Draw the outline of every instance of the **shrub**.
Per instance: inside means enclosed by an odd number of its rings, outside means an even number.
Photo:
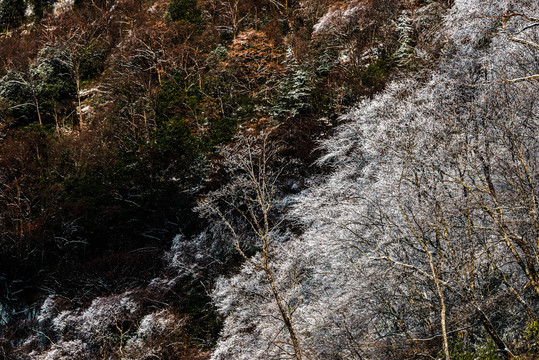
[[[195,24],[199,24],[202,19],[202,14],[200,10],[196,6],[196,0],[173,0],[170,4],[167,13],[167,18],[172,21],[184,21],[189,22]]]
[[[26,6],[24,0],[5,0],[0,3],[0,31],[3,31],[13,27],[19,26],[23,22]]]

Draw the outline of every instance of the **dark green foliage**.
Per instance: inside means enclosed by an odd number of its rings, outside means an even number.
[[[324,47],[318,51],[317,50],[317,55],[314,59],[313,63],[315,63],[313,67],[316,75],[319,76],[325,76],[329,73],[336,68],[338,61],[338,51],[334,48]]]
[[[67,104],[73,100],[76,94],[76,87],[75,82],[71,73],[72,65],[67,49],[55,48],[47,47],[40,51],[38,57],[36,66],[31,70],[37,78],[39,82],[38,87],[38,95],[50,103],[58,103]]]
[[[2,31],[19,26],[23,22],[26,8],[25,0],[3,0],[0,4],[0,31]]]
[[[104,193],[105,187],[104,179],[102,173],[96,171],[71,176],[64,181],[64,187],[69,198],[74,200],[87,199],[91,199],[94,201],[99,200],[102,196],[107,195]]]
[[[215,57],[215,61],[212,62],[212,65],[216,66],[217,65],[217,61],[225,61],[227,57],[228,53],[228,51],[227,47],[221,44],[218,44],[214,50],[212,50],[211,54]]]
[[[202,95],[194,84],[189,83],[187,79],[187,75],[178,74],[164,83],[161,87],[160,92],[157,99],[156,106],[157,113],[162,117],[167,117],[171,115],[177,117],[182,117],[186,118],[195,116],[200,113],[200,103],[202,99]]]
[[[204,137],[205,147],[207,151],[211,152],[218,146],[228,142],[232,139],[237,130],[240,123],[250,120],[254,115],[254,103],[253,98],[245,94],[238,93],[234,87],[235,85],[233,77],[226,71],[215,70],[211,72],[204,78],[203,89],[205,96],[203,107],[205,111],[204,117],[207,124],[207,132]]]
[[[14,71],[9,71],[0,81],[0,99],[4,100],[7,108],[5,113],[15,120],[19,124],[26,124],[37,119],[37,114],[32,86],[33,85],[20,74]]]
[[[47,47],[39,52],[37,62],[30,70],[31,75],[35,84],[35,94],[39,100],[43,122],[54,123],[60,118],[65,118],[74,111],[76,95],[76,84],[72,74],[72,64],[70,60],[69,53],[65,49]]]
[[[41,20],[43,17],[45,9],[53,5],[56,0],[30,0],[29,2],[33,7],[36,20]]]
[[[190,295],[182,303],[182,310],[189,316],[189,320],[186,331],[193,335],[193,338],[200,342],[206,347],[212,347],[219,333],[221,325],[221,320],[217,317],[211,304],[211,299],[206,293],[202,284],[194,285],[188,289],[184,289],[182,293]]]
[[[33,17],[37,22],[43,18],[45,10],[54,4],[55,0],[4,0],[0,6],[0,31],[14,28],[21,25],[25,20],[25,14],[27,7],[31,7],[33,10]]]
[[[99,41],[100,40],[93,39],[80,51],[81,55],[80,57],[79,72],[80,80],[84,81],[89,80],[100,74],[104,69],[105,62],[107,55],[106,46]]]
[[[239,122],[244,119],[250,120],[254,113],[254,104],[252,98],[244,94],[237,94],[233,88],[233,81],[228,73],[217,71],[212,72],[197,83],[182,71],[178,71],[162,85],[156,101],[157,126],[154,136],[156,148],[161,152],[181,154],[182,158],[194,159],[201,154],[213,152],[215,147],[227,142],[234,136]]]
[[[272,115],[278,118],[285,117],[294,117],[301,113],[308,111],[317,105],[313,103],[312,99],[313,91],[313,75],[304,69],[298,67],[288,76],[281,83],[279,91],[279,96],[275,105],[272,109]]]
[[[219,118],[211,122],[206,141],[207,142],[207,146],[210,151],[221,145],[230,141],[233,137],[237,130],[237,120],[231,117],[226,117],[224,118]]]
[[[375,61],[368,66],[363,73],[361,77],[361,81],[362,85],[373,88],[379,88],[385,84],[390,72],[392,64],[391,60],[384,58],[380,58]]]
[[[55,133],[55,126],[51,124],[47,124],[41,125],[35,122],[30,124],[17,130],[22,134],[28,134],[28,135],[41,138],[46,144],[50,139],[54,137]]]
[[[202,110],[200,106],[201,98],[201,93],[194,87],[188,85],[185,77],[180,73],[171,79],[165,82],[162,86],[156,102],[157,126],[153,134],[153,148],[166,158],[175,158],[174,162],[178,163],[187,168],[200,152],[200,146],[199,141],[194,134],[197,128],[197,116]]]
[[[20,74],[14,71],[9,71],[0,81],[0,97],[19,103],[23,100],[29,97],[29,90],[25,83],[25,81]]]
[[[343,72],[344,69],[335,70],[337,65],[328,53],[326,53],[314,60],[312,66],[310,63],[289,65],[287,75],[279,83],[279,91],[275,103],[270,112],[273,117],[282,120],[290,118],[297,118],[301,117],[307,119],[335,116],[336,109],[351,102],[350,91],[350,84],[339,84],[341,80],[332,72],[337,71]],[[334,83],[330,82],[333,79]]]
[[[197,8],[196,4],[196,0],[173,0],[170,4],[168,9],[167,16],[171,21],[184,21],[195,24],[199,24],[202,20],[202,15],[201,10]]]
[[[503,358],[498,355],[498,350],[494,342],[489,338],[485,343],[480,346],[476,348],[471,347],[467,345],[464,339],[459,337],[452,342],[452,346],[450,350],[451,359],[456,360],[500,360]],[[444,354],[440,354],[440,358],[442,358]]]
[[[186,121],[178,117],[174,117],[169,121],[163,122],[153,134],[154,140],[153,147],[162,155],[170,159],[179,166],[188,168],[191,162],[195,160],[200,152],[200,146],[197,137],[193,134]]]
[[[528,354],[532,355],[539,354],[539,321],[535,320],[529,322],[527,327],[524,332],[524,337],[527,343],[528,349]]]
[[[76,85],[72,73],[72,65],[68,54],[65,50],[47,47],[41,50],[36,61],[25,74],[13,71],[8,72],[0,81],[0,96],[7,104],[7,113],[17,125],[24,125],[37,121],[40,115],[43,123],[54,123],[60,118],[64,117],[73,112],[76,95]]]

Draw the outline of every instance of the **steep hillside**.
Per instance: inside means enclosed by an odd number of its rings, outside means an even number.
[[[538,260],[537,179],[539,7],[533,0],[511,3],[507,1],[303,0],[91,0],[0,0],[0,359],[411,359],[430,358],[463,359],[534,358],[537,353]]]
[[[237,201],[250,203],[263,217],[251,215],[257,211],[242,212],[242,206],[235,205],[240,217],[255,224],[256,232],[260,253],[247,259],[238,274],[219,280],[212,296],[225,322],[212,359],[331,359],[537,359],[537,345],[537,240],[538,120],[538,7],[536,2],[521,2],[516,9],[510,2],[457,1],[442,16],[438,36],[444,38],[442,56],[421,74],[402,72],[381,93],[361,101],[342,117],[334,135],[322,142],[323,153],[317,164],[331,168],[331,172],[312,177],[310,188],[296,196],[281,198],[267,183],[274,184],[276,174],[267,170],[267,159],[276,156],[268,146],[260,146],[263,162],[248,160],[241,167],[248,177],[236,176],[237,184],[252,189],[232,192]],[[399,18],[405,25],[420,21],[437,6],[432,3]],[[304,232],[299,236],[288,233],[281,220],[289,221],[298,220]],[[415,63],[422,49],[408,48],[408,62]],[[291,208],[266,222],[266,216],[285,204]],[[230,165],[235,169],[240,162],[227,153]],[[215,192],[218,199],[231,192]],[[242,236],[236,236],[240,249]],[[211,197],[209,205],[217,208]]]

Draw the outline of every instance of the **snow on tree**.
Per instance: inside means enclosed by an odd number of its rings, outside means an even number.
[[[85,355],[86,347],[84,343],[80,340],[72,340],[53,345],[50,350],[42,354],[38,354],[36,350],[29,354],[30,357],[37,360],[60,360],[85,359],[89,359],[89,357]]]
[[[75,0],[60,0],[56,2],[55,2],[53,6],[53,13],[55,16],[59,16],[68,11],[72,9],[75,3]]]
[[[382,94],[362,102],[342,119],[344,123],[333,137],[322,144],[326,152],[319,163],[334,167],[333,173],[300,196],[291,214],[303,223],[305,231],[300,240],[291,241],[271,262],[290,278],[291,268],[276,265],[294,263],[304,276],[294,287],[300,289],[295,298],[294,324],[306,358],[398,358],[420,354],[433,356],[435,348],[441,349],[446,359],[450,359],[450,341],[458,331],[471,338],[485,336],[493,342],[500,356],[511,358],[519,332],[536,309],[538,293],[537,225],[538,115],[536,44],[537,31],[532,14],[539,10],[533,2],[522,3],[516,10],[504,2],[456,1],[445,21],[449,40],[444,58],[426,82],[403,80],[390,84]],[[270,334],[283,335],[277,324],[263,319],[279,314],[261,292],[262,277],[246,264],[237,276],[220,282],[214,295],[220,312],[227,316],[222,338],[213,357],[256,358],[275,345]]]
[[[412,340],[425,335],[428,328],[441,333],[447,358],[449,359],[448,332],[457,310],[467,308],[469,320],[476,319],[494,341],[504,356],[511,356],[501,333],[510,331],[495,326],[490,319],[496,314],[491,302],[500,301],[500,294],[513,298],[524,314],[530,307],[524,299],[526,280],[534,287],[537,263],[532,254],[538,250],[532,239],[538,230],[535,225],[535,189],[537,161],[536,126],[537,84],[532,81],[514,87],[496,74],[518,78],[535,71],[533,57],[526,56],[527,49],[496,35],[500,12],[489,15],[487,5],[473,7],[482,17],[469,19],[461,14],[470,10],[469,5],[457,2],[449,20],[459,23],[448,27],[455,41],[452,45],[457,56],[449,56],[428,84],[423,85],[410,81],[392,85],[379,97],[364,102],[347,116],[350,123],[343,126],[336,137],[325,143],[327,153],[321,161],[333,161],[336,171],[325,183],[312,189],[298,205],[296,212],[308,226],[304,239],[325,244],[335,242],[335,249],[344,248],[339,256],[323,257],[322,264],[336,263],[336,274],[342,271],[341,261],[355,253],[355,261],[362,267],[361,274],[350,269],[347,276],[361,276],[365,268],[382,268],[385,281],[406,277],[406,281],[389,287],[386,291],[401,287],[403,301],[430,303],[430,314],[436,309],[439,327],[428,326],[432,318],[414,330],[410,325],[418,322],[401,313],[392,321],[408,324],[398,332]],[[478,292],[496,277],[502,280],[487,294]],[[476,33],[480,34],[472,45],[463,40]],[[373,281],[360,277],[351,293],[359,292],[357,283]],[[484,35],[493,37],[491,46],[484,44]],[[385,336],[396,331],[386,325]],[[435,297],[422,295],[425,290],[435,293]],[[318,254],[335,254],[335,250],[325,250]],[[344,303],[341,308],[352,309],[351,304]],[[379,303],[378,316],[385,313]],[[395,299],[397,294],[388,294],[388,298]],[[471,28],[467,21],[476,22]],[[512,60],[519,58],[518,66]]]
[[[318,35],[326,32],[341,32],[348,31],[350,26],[366,26],[360,22],[362,22],[362,16],[368,6],[366,3],[359,1],[353,1],[347,4],[339,2],[330,7],[326,14],[320,18],[313,28],[313,34]]]
[[[242,272],[234,278],[220,281],[213,295],[220,313],[227,317],[219,346],[213,357],[215,359],[227,359],[234,355],[243,359],[277,359],[284,356],[300,360],[304,355],[296,329],[295,312],[299,304],[297,300],[296,285],[299,280],[297,272],[291,271],[280,262],[276,261],[280,255],[289,251],[286,244],[288,236],[280,229],[284,219],[281,218],[277,181],[284,168],[278,165],[277,156],[281,144],[273,142],[269,133],[239,135],[236,144],[221,148],[221,154],[224,160],[224,169],[230,176],[230,183],[209,194],[207,198],[199,207],[199,212],[209,218],[214,217],[226,225],[237,251],[245,261]],[[245,304],[240,300],[244,295],[259,303],[255,304],[249,301]],[[243,341],[249,341],[249,347]]]

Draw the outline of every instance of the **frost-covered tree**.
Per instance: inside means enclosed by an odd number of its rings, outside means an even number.
[[[535,291],[537,258],[535,207],[537,170],[536,138],[530,134],[537,132],[537,85],[527,73],[536,73],[535,53],[530,51],[530,46],[517,46],[500,25],[503,9],[490,12],[492,4],[475,4],[456,2],[447,24],[454,43],[441,68],[425,86],[412,81],[392,85],[382,96],[364,102],[347,116],[349,123],[343,126],[337,136],[324,143],[328,154],[320,161],[337,166],[334,175],[322,184],[311,189],[299,203],[296,212],[307,225],[306,239],[315,249],[333,242],[335,250],[341,248],[340,256],[322,257],[321,262],[338,269],[326,271],[340,273],[344,257],[358,264],[361,273],[347,270],[347,276],[355,277],[361,285],[347,290],[351,294],[378,288],[360,275],[366,273],[375,278],[383,274],[384,282],[392,282],[392,286],[383,289],[391,300],[376,305],[371,320],[383,337],[390,338],[399,333],[413,343],[427,337],[441,338],[445,355],[449,360],[449,337],[462,321],[476,323],[490,336],[504,357],[512,356],[507,341],[511,336],[511,324],[492,320],[500,316],[491,304],[511,298],[522,316],[535,307],[537,294],[531,294],[526,285]],[[394,312],[393,318],[387,316],[387,305],[394,309],[397,298],[400,304],[407,303],[411,311]],[[350,315],[360,313],[350,302],[339,305]],[[528,24],[513,24],[516,28],[534,31]],[[483,16],[469,17],[469,11],[476,11]],[[507,307],[506,319],[514,309]],[[337,253],[328,249],[319,253]],[[529,81],[507,81],[508,78]]]
[[[4,31],[19,26],[22,22],[24,18],[26,8],[26,4],[24,0],[4,0],[0,2],[0,31]]]
[[[295,314],[298,305],[296,293],[297,273],[292,272],[292,277],[275,261],[281,253],[286,252],[285,236],[282,234],[281,225],[284,219],[279,216],[277,181],[282,168],[275,166],[275,158],[280,146],[271,142],[270,134],[264,133],[258,136],[246,135],[238,138],[236,144],[221,149],[221,154],[225,161],[225,170],[231,178],[230,183],[210,194],[205,202],[199,207],[199,211],[208,216],[215,216],[223,222],[229,230],[236,248],[243,258],[245,263],[241,274],[231,279],[220,281],[214,293],[219,312],[226,317],[221,343],[214,355],[214,359],[227,359],[233,356],[243,359],[266,359],[287,357],[302,360],[303,354],[295,323]],[[246,233],[239,232],[240,229],[235,226],[238,221],[247,225]],[[254,301],[243,302],[242,297],[248,297]],[[241,339],[245,339],[250,345],[246,346]]]
[[[337,46],[341,52],[342,58],[349,62],[353,68],[358,69],[382,56],[386,56],[385,52],[393,46],[393,26],[389,24],[389,20],[397,14],[399,2],[392,0],[366,1],[353,0],[346,2],[334,2],[313,27],[313,37],[327,43],[331,46]]]
[[[29,70],[36,83],[35,94],[40,101],[42,115],[46,112],[48,122],[54,122],[58,128],[61,122],[63,126],[65,121],[70,115],[74,107],[74,101],[77,95],[77,86],[72,74],[73,65],[70,58],[71,54],[65,48],[49,47],[44,47],[39,53],[36,61]],[[44,118],[42,122],[46,122]]]
[[[43,124],[41,116],[40,103],[40,99],[37,92],[37,78],[31,74],[24,74],[13,71],[9,71],[0,81],[0,99],[6,101],[9,112],[18,122],[22,122],[21,120],[33,119],[36,115],[40,125]]]
[[[274,264],[286,264],[293,260],[303,276],[295,287],[299,289],[294,323],[306,358],[401,358],[416,355],[451,357],[453,341],[461,335],[477,348],[491,341],[499,357],[510,358],[518,351],[519,333],[534,316],[537,307],[538,227],[536,207],[538,170],[537,115],[536,49],[537,27],[529,14],[537,12],[537,4],[526,2],[517,10],[502,2],[456,1],[445,20],[448,41],[439,68],[431,72],[425,82],[410,79],[394,82],[382,94],[363,101],[342,119],[344,123],[333,137],[322,143],[326,153],[319,162],[334,169],[328,178],[315,180],[311,188],[299,197],[292,213],[306,228],[301,240],[288,242],[289,250],[272,259]],[[260,280],[250,267],[217,289],[215,298],[228,315],[222,346],[217,347],[217,355],[229,344],[245,340],[242,354],[252,354],[264,344],[271,344],[260,331],[241,332],[237,329],[259,329],[251,321],[254,311],[270,311],[270,302],[255,291]]]

